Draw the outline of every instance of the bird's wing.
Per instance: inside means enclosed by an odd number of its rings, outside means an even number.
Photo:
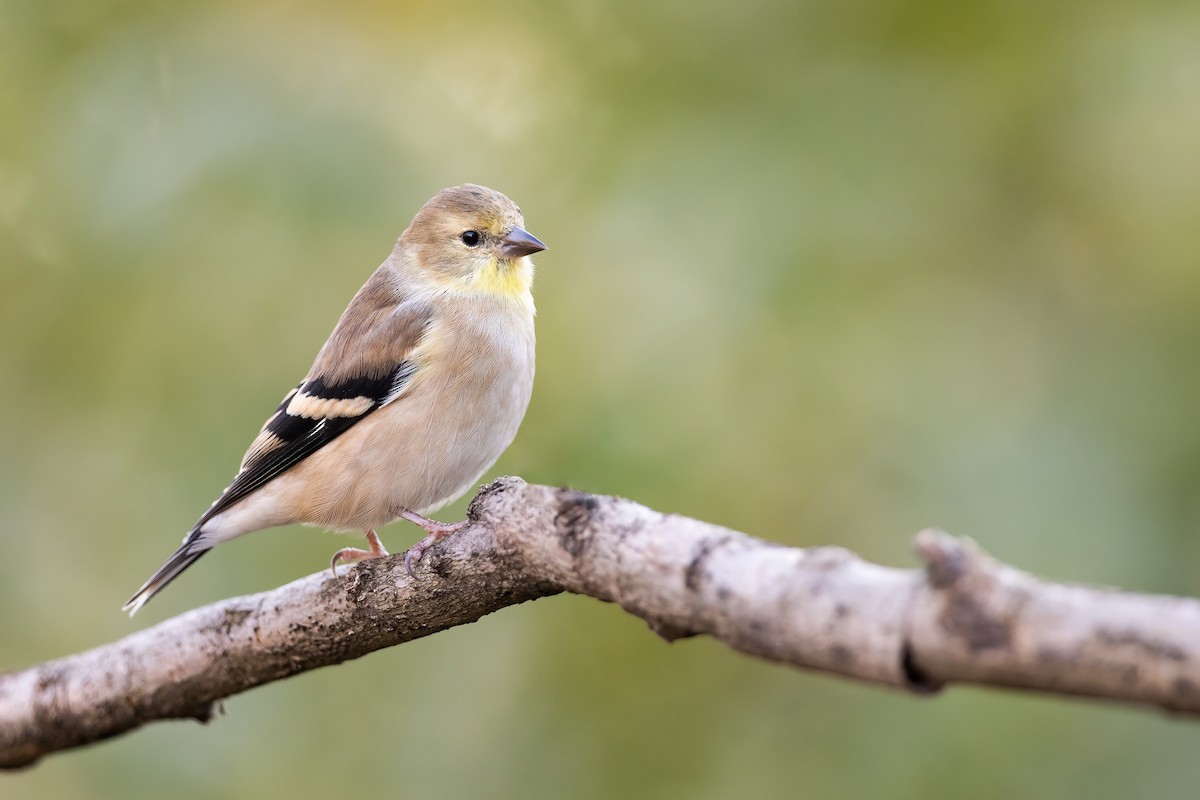
[[[373,277],[352,301],[303,382],[287,394],[246,452],[238,475],[196,525],[196,529],[240,500],[312,455],[376,410],[391,403],[404,394],[418,368],[414,354],[432,317],[429,305],[417,301],[399,302],[394,289],[380,285]]]

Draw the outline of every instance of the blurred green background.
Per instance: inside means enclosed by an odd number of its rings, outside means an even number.
[[[551,250],[538,259],[539,380],[521,435],[492,473],[616,494],[794,545],[841,544],[879,562],[911,567],[910,535],[929,524],[974,537],[997,556],[1051,578],[1200,595],[1200,53],[1195,2],[865,2],[332,4],[305,2],[0,2],[0,9],[0,671],[100,645],[199,604],[275,586],[321,568],[343,540],[302,527],[264,532],[218,549],[131,622],[118,610],[226,483],[263,418],[303,373],[349,299],[422,203],[443,185],[479,181],[512,195]],[[1200,727],[1147,711],[957,687],[931,702],[747,659],[704,639],[667,645],[614,607],[563,596],[504,611],[477,624],[233,698],[215,724],[165,723],[0,779],[0,796],[69,798],[370,796],[574,798],[1183,796],[1200,784]],[[393,552],[418,538],[410,525],[382,532]]]

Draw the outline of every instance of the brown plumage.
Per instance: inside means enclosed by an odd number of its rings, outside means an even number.
[[[215,544],[262,528],[298,523],[366,533],[370,551],[346,548],[334,555],[333,564],[386,554],[374,530],[401,516],[423,526],[429,535],[408,553],[409,566],[433,540],[458,528],[422,516],[461,496],[492,465],[514,437],[529,400],[535,370],[531,254],[546,248],[526,231],[520,210],[500,192],[469,184],[441,191],[418,212],[390,255],[354,297],[302,382],[289,392],[248,449],[236,478],[191,530],[181,546],[124,606],[132,614]]]

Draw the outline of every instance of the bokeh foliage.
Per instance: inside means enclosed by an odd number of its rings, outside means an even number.
[[[764,2],[364,4],[3,0],[0,7],[0,621],[0,669],[14,669],[104,642],[200,603],[271,587],[321,567],[338,541],[310,528],[265,532],[218,549],[131,623],[117,610],[227,481],[260,421],[305,369],[343,307],[421,202],[442,186],[476,180],[511,194],[551,250],[539,258],[539,377],[520,437],[493,472],[614,493],[788,543],[845,545],[876,561],[910,565],[909,536],[926,524],[973,536],[998,556],[1049,576],[1161,592],[1200,594],[1200,47],[1200,5],[1183,2]],[[0,796],[59,798],[377,796],[512,797],[1181,797],[1200,783],[1196,724],[1118,708],[960,688],[930,702],[753,662],[700,639],[667,646],[615,609],[575,597],[500,612],[479,624],[235,698],[211,728],[172,723],[62,757],[0,783]],[[416,538],[400,524],[383,532],[394,551]]]

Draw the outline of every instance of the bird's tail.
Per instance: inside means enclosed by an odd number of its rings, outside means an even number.
[[[131,617],[148,601],[209,550],[212,545],[203,541],[198,530],[193,530],[180,546],[167,560],[123,606],[121,610],[128,611]]]

